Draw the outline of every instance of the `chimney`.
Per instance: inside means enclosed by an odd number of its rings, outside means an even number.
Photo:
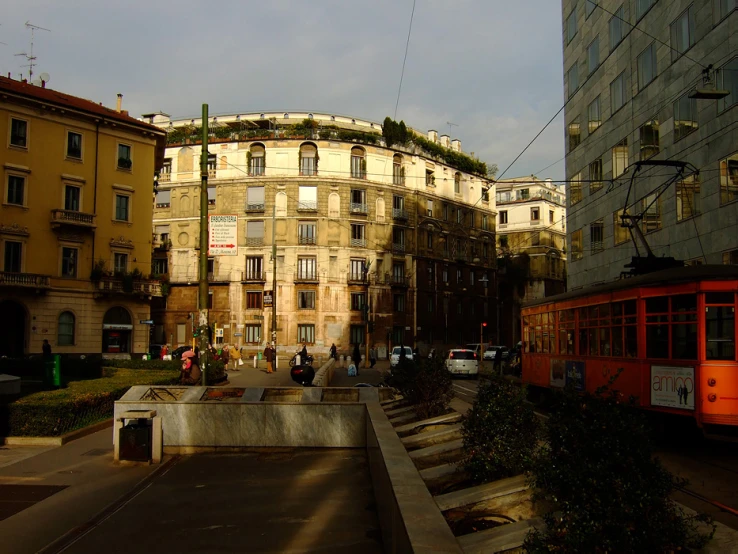
[[[452,149],[458,152],[461,152],[461,141],[458,139],[454,139],[451,141],[451,145]]]
[[[436,143],[438,138],[437,131],[433,130],[429,130],[428,133],[428,140],[434,143]]]
[[[117,95],[117,99],[116,112],[120,113],[121,112],[122,102],[122,97],[123,97],[122,93],[118,93]]]
[[[440,139],[440,143],[443,147],[448,148],[450,148],[450,138],[449,136],[444,134],[445,135],[441,135]]]

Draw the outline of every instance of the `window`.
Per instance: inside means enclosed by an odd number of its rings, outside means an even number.
[[[623,8],[622,6],[616,10],[609,21],[610,49],[612,52],[623,39]]]
[[[599,65],[599,39],[597,36],[590,44],[587,49],[588,70],[588,74],[591,74]]]
[[[676,19],[671,25],[671,53],[672,61],[676,60],[685,52],[694,45],[694,14],[691,6],[681,14]]]
[[[66,185],[65,188],[65,198],[64,209],[70,211],[80,211],[80,188],[76,186]]]
[[[531,219],[532,222],[536,222],[540,221],[540,209],[537,207],[535,207],[530,209],[530,213]]]
[[[577,18],[576,9],[575,7],[566,20],[566,43],[567,45],[572,41],[575,36],[577,32]]]
[[[216,177],[217,165],[217,154],[208,154],[207,161],[208,173],[209,177]]]
[[[458,194],[462,191],[460,191],[461,179],[461,174],[457,171],[454,176],[454,193]]]
[[[625,210],[621,209],[613,213],[613,224],[614,244],[617,245],[622,244],[628,241],[630,237],[630,235],[627,227],[623,226],[621,217]]]
[[[552,224],[554,223],[555,218],[555,214],[554,210],[549,210],[549,223]]]
[[[464,213],[460,208],[456,210],[456,221],[458,224],[462,224],[464,219]]]
[[[262,291],[246,291],[246,309],[262,309],[262,305],[263,295]]]
[[[582,176],[580,172],[571,177],[569,184],[569,191],[570,207],[578,203],[582,200],[582,191],[581,186]]]
[[[578,73],[578,68],[576,60],[573,65],[569,69],[567,72],[568,98],[574,95],[579,86]]]
[[[351,344],[364,344],[365,340],[364,341],[365,325],[350,325],[350,334]]]
[[[731,250],[733,251],[724,252],[722,256],[722,263],[725,265],[738,265],[738,250]]]
[[[298,240],[299,244],[316,244],[316,236],[317,226],[316,222],[298,222]]]
[[[353,147],[351,151],[351,177],[353,178],[366,179],[366,168],[365,151],[361,148],[357,147]]]
[[[350,209],[351,213],[360,213],[364,214],[368,213],[367,198],[365,190],[357,189],[351,189],[351,196]]]
[[[571,238],[571,260],[574,261],[582,259],[583,255],[582,236],[582,229],[578,229],[572,233]]]
[[[263,278],[262,267],[263,260],[262,257],[246,257],[246,265],[245,278],[248,280],[260,280]]]
[[[265,228],[264,221],[246,221],[246,246],[259,246],[263,245],[264,239],[264,230]]]
[[[646,315],[646,353],[649,358],[666,359],[670,357],[676,359],[697,359],[697,297],[694,293],[669,297],[653,297],[645,299]]]
[[[405,247],[405,229],[396,227],[393,227],[393,249],[397,251],[404,251]]]
[[[405,180],[404,169],[402,166],[402,157],[398,154],[393,155],[393,185],[405,185]]]
[[[628,152],[627,137],[613,147],[612,152],[612,156],[613,178],[616,178],[624,173],[628,166]]]
[[[593,12],[597,6],[597,0],[585,0],[585,17],[588,18]]]
[[[78,253],[78,248],[62,247],[62,258],[61,275],[62,277],[75,278],[77,277]]]
[[[612,114],[613,114],[623,107],[626,101],[625,72],[623,72],[610,83],[611,109]]]
[[[62,346],[73,346],[75,337],[75,317],[71,312],[65,311],[60,314],[58,319],[57,340],[57,345]]]
[[[429,217],[433,217],[433,200],[428,199],[426,202],[427,216]]]
[[[600,219],[595,221],[590,224],[590,245],[592,254],[602,251],[604,248],[603,240],[604,241],[604,219]]]
[[[250,146],[250,160],[249,173],[253,176],[261,176],[265,174],[265,146],[258,144]]]
[[[170,207],[171,197],[171,190],[161,190],[156,193],[155,202],[155,206],[158,208],[166,208]]]
[[[481,229],[487,231],[485,230],[489,230],[488,217],[487,215],[482,215],[481,218]]]
[[[21,119],[11,118],[11,122],[10,145],[22,148],[27,148],[27,135],[28,125],[27,121]]]
[[[602,159],[598,158],[589,164],[589,188],[590,194],[594,193],[602,188]]]
[[[520,189],[516,191],[516,200],[526,200],[530,198],[529,189],[525,188],[527,189]]]
[[[444,204],[443,207],[443,219],[444,221],[448,221],[449,217],[449,206]]]
[[[9,174],[8,176],[7,199],[7,203],[17,205],[23,206],[25,202],[25,190],[26,178],[22,176]]]
[[[317,279],[317,259],[314,257],[302,257],[298,259],[298,278],[302,279],[315,280]]]
[[[589,104],[588,109],[588,131],[590,134],[600,127],[602,122],[601,118],[600,95]]]
[[[298,309],[306,309],[315,310],[315,305],[316,291],[298,291],[297,295],[298,301]]]
[[[67,134],[67,141],[66,156],[69,158],[77,159],[81,160],[82,156],[82,134],[74,132],[69,131]]]
[[[261,324],[246,324],[243,331],[244,335],[243,339],[245,343],[250,344],[261,344]]]
[[[456,283],[459,284],[462,282],[462,271],[461,269],[457,269],[456,272]]]
[[[735,360],[735,322],[734,293],[708,293],[705,295],[706,309],[706,358],[716,360]]]
[[[351,299],[350,297],[351,307],[351,311],[359,311],[363,310],[366,303],[366,298],[365,293],[351,293]]]
[[[720,182],[721,204],[725,204],[738,199],[738,154],[735,154],[720,162]]]
[[[298,210],[311,211],[317,211],[318,207],[317,196],[317,187],[313,186],[299,186],[298,195],[299,193],[298,206]]]
[[[365,266],[365,260],[361,259],[350,259],[350,271],[349,280],[355,281],[364,280]]]
[[[152,273],[155,275],[163,275],[168,274],[168,258],[153,258],[152,261]]]
[[[300,147],[300,174],[304,176],[310,176],[317,175],[317,167],[318,157],[317,148],[311,144],[305,144]]]
[[[128,267],[128,254],[122,253],[114,253],[114,273],[117,274],[127,273]]]
[[[132,165],[131,154],[131,146],[124,144],[118,144],[118,158],[117,167],[120,169],[131,169]]]
[[[365,224],[351,224],[351,247],[362,247],[366,246],[365,231]]]
[[[393,308],[396,313],[404,313],[406,308],[405,303],[405,294],[400,293],[398,294],[394,294],[393,299]]]
[[[298,334],[297,332],[298,343],[315,344],[315,324],[298,324]]]
[[[208,206],[215,206],[217,194],[215,186],[210,186],[207,188]]]
[[[23,245],[21,242],[5,240],[4,245],[4,272],[20,273],[22,270],[22,249]]]
[[[717,89],[726,90],[730,93],[728,96],[718,100],[718,111],[722,111],[730,107],[738,102],[738,58],[734,58],[729,62],[721,67],[717,74]]]
[[[401,262],[393,264],[392,272],[392,276],[394,281],[400,283],[405,283],[405,264]]]
[[[657,74],[656,48],[654,43],[652,43],[637,57],[638,87],[639,91],[646,87],[649,83],[653,81]]]
[[[427,248],[432,250],[433,246],[433,232],[429,229],[426,234],[427,240]]]
[[[426,186],[435,186],[435,178],[434,169],[431,169],[427,167],[426,168],[425,180]]]
[[[679,182],[676,184],[676,201],[677,221],[681,221],[700,214],[701,210],[700,195],[700,185],[699,176],[692,175]]]
[[[581,142],[581,132],[579,120],[576,119],[568,125],[568,141],[569,151],[573,151]]]
[[[659,143],[659,124],[658,120],[650,120],[640,127],[640,160],[646,160],[659,153],[660,148]]]
[[[659,197],[655,194],[651,194],[641,200],[642,205],[643,217],[641,222],[643,234],[661,229],[661,197]]]
[[[129,221],[130,203],[130,197],[126,195],[116,194],[115,199],[115,219],[119,221]]]
[[[696,103],[696,99],[690,98],[686,94],[673,103],[674,115],[674,140],[675,142],[688,135],[698,129]]]
[[[657,0],[636,0],[636,20],[638,20],[644,16],[656,1]]]
[[[717,24],[724,18],[732,11],[736,9],[737,5],[736,0],[713,0],[714,23]]]
[[[248,187],[247,192],[246,211],[263,211],[265,208],[265,187],[260,186],[258,187]]]

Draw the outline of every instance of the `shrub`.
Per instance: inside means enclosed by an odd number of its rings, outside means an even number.
[[[632,399],[625,403],[619,393],[612,389],[613,379],[608,386],[598,389],[595,394],[579,395],[571,389],[563,392],[545,427],[546,445],[534,462],[533,479],[537,498],[554,501],[556,511],[546,515],[547,530],[534,532],[526,538],[525,548],[532,552],[666,552],[704,546],[715,533],[701,534],[697,523],[713,523],[706,515],[688,516],[668,498],[677,484],[684,484],[667,471],[653,455],[643,414],[638,412]]]
[[[513,476],[530,470],[537,445],[537,438],[540,427],[539,421],[531,405],[525,402],[525,389],[504,378],[493,377],[488,384],[480,389],[475,403],[464,419],[462,429],[465,457],[462,463],[466,471],[475,482],[485,482]]]
[[[447,411],[449,403],[453,396],[451,375],[446,369],[442,359],[412,361],[408,359],[402,359],[392,371],[390,383],[401,392],[408,401],[415,405],[415,411],[421,419],[443,414]]]

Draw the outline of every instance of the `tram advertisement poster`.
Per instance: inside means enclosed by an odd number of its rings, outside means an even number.
[[[693,367],[656,366],[651,365],[651,393],[650,398],[652,406],[659,406],[679,409],[694,410],[694,396],[695,384]]]
[[[585,391],[585,363],[581,361],[566,361],[566,374],[565,378],[567,386],[572,385],[576,391]]]
[[[551,359],[550,364],[550,386],[553,387],[563,388],[566,383],[566,361],[559,359]]]

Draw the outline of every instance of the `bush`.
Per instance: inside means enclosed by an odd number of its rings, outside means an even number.
[[[61,355],[61,374],[64,381],[99,378],[102,374],[102,359],[100,355],[90,355],[83,358],[76,355]],[[25,358],[0,358],[0,372],[17,376],[27,379],[43,379],[45,371],[43,356],[36,355]]]
[[[421,419],[432,417],[446,413],[450,401],[453,397],[452,382],[450,374],[445,367],[442,359],[429,360],[423,359],[416,362],[409,359],[402,359],[392,371],[390,382],[392,386],[398,389],[408,401],[415,405],[415,411]]]
[[[653,455],[643,414],[637,411],[633,401],[625,402],[619,393],[612,389],[613,379],[608,386],[597,390],[595,394],[579,395],[571,389],[563,392],[545,427],[546,445],[534,462],[533,483],[537,491],[536,498],[554,501],[556,511],[546,515],[547,530],[530,533],[524,547],[531,552],[669,552],[687,548],[700,548],[710,540],[714,531],[708,535],[700,534],[698,522],[712,523],[706,515],[688,516],[668,498],[677,484],[684,484],[667,471]]]
[[[540,425],[532,406],[525,401],[526,390],[504,378],[493,377],[488,384],[480,389],[472,408],[465,417],[462,426],[465,456],[463,464],[465,470],[475,482],[486,482],[513,476],[530,470],[532,466]]]
[[[173,370],[180,371],[182,362],[181,360],[177,360],[165,361],[157,359],[152,360],[132,359],[111,359],[109,360],[104,360],[104,365],[108,367],[132,369],[167,370]],[[225,367],[224,362],[220,361],[210,361],[208,365],[208,383],[217,382],[224,379],[225,375]]]

